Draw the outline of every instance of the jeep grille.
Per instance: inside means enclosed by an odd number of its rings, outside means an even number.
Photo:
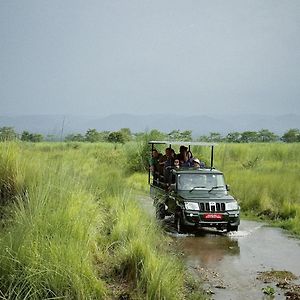
[[[205,211],[216,212],[220,212],[225,211],[225,203],[215,202],[215,204],[212,204],[208,202],[200,202],[199,205],[200,211]]]

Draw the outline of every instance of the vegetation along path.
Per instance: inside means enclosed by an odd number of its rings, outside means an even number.
[[[203,299],[199,285],[195,285],[193,280],[188,280],[183,263],[172,250],[170,246],[171,238],[164,234],[160,226],[146,215],[130,195],[129,183],[131,176],[125,175],[126,168],[119,168],[127,163],[125,148],[116,147],[110,144],[89,144],[43,143],[39,144],[15,143],[0,143],[0,299],[8,300],[43,299],[146,299],[150,300],[163,299]]]

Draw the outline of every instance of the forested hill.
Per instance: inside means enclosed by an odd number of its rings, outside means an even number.
[[[277,134],[281,134],[291,128],[299,128],[300,120],[300,114],[279,115],[277,116],[252,114],[234,115],[206,115],[196,114],[188,116],[172,114],[143,115],[123,114],[117,114],[104,117],[98,116],[82,115],[78,116],[70,115],[23,115],[19,116],[13,115],[8,116],[0,115],[0,127],[5,126],[10,126],[15,128],[19,132],[26,130],[33,132],[39,132],[43,134],[60,134],[63,128],[64,134],[79,132],[83,133],[90,128],[94,128],[100,131],[107,130],[118,130],[121,128],[130,128],[132,132],[143,132],[147,130],[156,129],[166,132],[176,129],[185,130],[192,130],[194,136],[206,134],[213,132],[218,132],[222,134],[235,131],[239,131],[252,130],[256,131],[265,128]]]

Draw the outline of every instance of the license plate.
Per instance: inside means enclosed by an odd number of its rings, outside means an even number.
[[[208,219],[212,220],[210,219],[217,220],[221,220],[223,218],[222,214],[204,214],[204,219]]]

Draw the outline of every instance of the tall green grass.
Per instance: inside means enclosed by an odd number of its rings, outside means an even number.
[[[220,144],[215,149],[215,167],[223,171],[226,177],[227,182],[231,185],[231,191],[238,200],[242,208],[242,212],[247,212],[281,222],[282,226],[300,235],[300,144],[292,144],[271,143],[264,144],[260,143],[258,144]],[[194,156],[198,156],[203,159],[209,164],[210,154],[208,148],[200,151],[196,147],[194,150]]]
[[[51,144],[44,143],[32,145],[1,143],[0,150],[1,210],[6,209],[6,215],[1,217],[3,225],[0,229],[0,299],[115,299],[128,294],[134,299],[189,299],[184,282],[184,267],[168,246],[170,241],[156,224],[139,206],[130,190],[136,189],[134,176],[141,180],[143,175],[129,175],[128,171],[126,146],[115,147],[110,144],[55,143]]]
[[[183,266],[177,262],[175,257],[169,252],[166,253],[165,250],[168,238],[163,236],[159,227],[141,209],[136,202],[132,201],[125,195],[121,198],[115,198],[112,207],[110,218],[118,217],[115,221],[115,225],[111,228],[110,235],[111,251],[113,248],[113,262],[115,274],[128,281],[134,283],[134,288],[136,288],[144,294],[146,299],[183,299],[183,285],[184,273]]]
[[[0,205],[4,206],[13,200],[17,194],[21,194],[25,183],[24,172],[24,167],[21,162],[21,158],[18,152],[15,144],[7,144],[5,143],[2,148],[0,154]]]
[[[94,200],[96,195],[89,194],[85,189],[81,187],[76,176],[70,176],[74,171],[71,167],[60,161],[53,161],[50,155],[44,161],[39,158],[39,154],[33,155],[36,159],[29,159],[30,153],[24,153],[25,160],[20,160],[19,164],[23,166],[23,170],[19,170],[24,179],[22,189],[24,193],[15,192],[13,205],[10,205],[11,213],[13,220],[1,234],[0,257],[1,280],[0,287],[3,299],[39,299],[55,297],[62,297],[82,299],[103,298],[105,294],[105,288],[101,279],[97,277],[93,267],[93,254],[90,249],[97,235],[95,228],[101,223],[101,218],[97,210],[97,204]],[[21,154],[21,148],[16,145],[10,151]],[[8,173],[14,174],[14,164]]]

